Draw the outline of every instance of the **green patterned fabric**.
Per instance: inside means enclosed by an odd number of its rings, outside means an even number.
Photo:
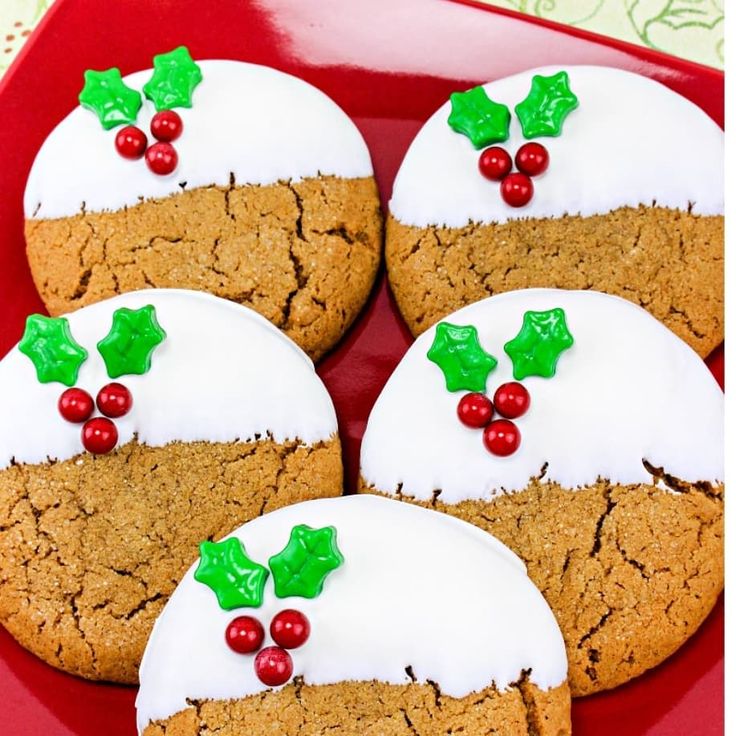
[[[0,53],[0,77],[3,74],[14,58],[53,0],[0,0],[0,38],[3,44]]]
[[[676,56],[722,69],[724,65],[724,0],[481,0],[493,5],[522,12],[655,49]]]
[[[487,3],[515,10],[653,48],[680,57],[722,69],[724,61],[724,0],[482,0]],[[53,0],[0,0],[0,36],[4,44],[0,53],[0,75],[4,72],[29,34]]]

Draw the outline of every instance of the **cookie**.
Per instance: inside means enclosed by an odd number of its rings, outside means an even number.
[[[315,500],[281,509],[243,525],[219,545],[202,544],[200,561],[185,575],[155,625],[141,667],[137,708],[138,732],[144,736],[191,736],[214,733],[280,734],[415,735],[450,733],[562,736],[570,733],[570,703],[563,641],[553,615],[514,554],[488,534],[445,515],[374,496],[349,496],[338,499]]]
[[[390,496],[445,512],[489,531],[519,555],[556,616],[566,642],[571,692],[575,696],[615,687],[663,661],[690,637],[709,613],[723,586],[723,394],[701,358],[687,345],[644,310],[620,298],[596,292],[538,289],[507,292],[465,307],[419,337],[391,376],[370,414],[361,450],[361,490]]]
[[[403,316],[415,336],[464,305],[501,292],[532,287],[591,289],[618,295],[644,307],[704,357],[723,341],[723,132],[700,108],[656,81],[629,72],[596,66],[534,69],[454,95],[426,123],[409,148],[395,180],[387,225],[386,257],[390,283]]]
[[[253,308],[285,332],[315,360],[332,347],[352,323],[369,294],[378,267],[382,241],[382,219],[369,153],[357,128],[334,102],[307,82],[267,67],[229,60],[207,60],[195,64],[183,47],[155,58],[155,68],[121,78],[116,69],[88,73],[78,106],[53,130],[39,150],[29,176],[24,200],[27,253],[35,284],[51,315],[57,315],[121,293],[151,287],[204,290]],[[131,161],[123,155],[144,157]]]
[[[310,360],[295,344],[254,311],[207,294],[180,290],[145,290],[102,301],[62,318],[30,317],[21,343],[0,362],[0,399],[4,408],[0,422],[0,621],[19,643],[55,667],[91,679],[136,683],[139,661],[154,620],[196,554],[196,543],[228,534],[234,526],[280,506],[312,498],[342,494],[342,464],[334,407]]]

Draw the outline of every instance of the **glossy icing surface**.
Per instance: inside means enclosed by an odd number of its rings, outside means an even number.
[[[561,354],[554,378],[531,376],[523,380],[532,400],[528,412],[516,421],[522,436],[520,448],[508,457],[493,456],[484,448],[480,432],[460,424],[455,409],[465,391],[447,392],[440,368],[425,357],[435,335],[434,326],[421,335],[407,352],[381,393],[371,413],[361,449],[361,475],[380,491],[393,492],[401,486],[402,493],[428,501],[440,489],[442,502],[453,503],[521,490],[545,468],[544,478],[570,488],[592,484],[601,476],[619,483],[652,483],[652,478],[642,463],[643,459],[677,477],[688,481],[723,480],[723,393],[698,355],[644,310],[620,298],[596,292],[538,289],[507,292],[478,302],[449,315],[444,322],[477,326],[481,346],[498,359],[498,366],[489,375],[485,389],[490,397],[500,384],[513,380],[512,363],[502,347],[518,334],[526,310],[542,311],[561,307],[575,343]]]
[[[113,312],[120,307],[135,309],[152,304],[167,337],[154,351],[150,371],[142,375],[126,375],[116,379],[131,390],[134,405],[130,413],[116,420],[120,446],[136,436],[140,442],[159,447],[173,441],[233,442],[271,435],[278,443],[293,438],[309,444],[330,438],[338,430],[333,405],[309,358],[276,328],[252,310],[207,294],[193,291],[153,289],[121,295],[89,306],[67,316],[73,336],[89,353],[76,383],[93,397],[110,379],[95,344],[109,333]],[[68,459],[82,452],[80,425],[67,422],[58,413],[57,401],[65,387],[59,383],[39,384],[32,361],[15,346],[0,363],[0,402],[5,407],[0,422],[0,469],[12,462],[29,463]]]
[[[192,569],[185,575],[156,623],[141,665],[137,710],[139,732],[152,720],[163,719],[187,707],[187,699],[235,699],[267,690],[254,673],[252,655],[235,654],[225,643],[224,633],[229,622],[239,614],[256,615],[266,630],[274,614],[285,608],[296,608],[308,616],[312,630],[306,645],[292,651],[295,676],[301,675],[307,685],[376,680],[397,684],[411,682],[406,670],[410,665],[418,682],[434,681],[449,696],[462,697],[494,683],[501,689],[518,679],[523,669],[531,669],[530,679],[543,689],[560,685],[566,678],[567,663],[562,638],[555,620],[545,601],[526,575],[524,565],[508,548],[481,530],[443,514],[374,496],[350,496],[302,503],[272,512],[243,525],[233,534],[243,542],[250,559],[263,562],[285,546],[293,525],[334,526],[345,563],[327,578],[322,594],[316,599],[275,598],[272,577],[267,581],[264,605],[257,609],[221,610],[211,589],[194,580]],[[451,626],[453,636],[438,636],[438,629]],[[264,646],[273,644],[267,634]]]
[[[183,134],[173,143],[179,155],[179,167],[167,177],[152,174],[142,160],[132,161],[122,158],[114,148],[115,131],[104,131],[95,114],[78,106],[53,130],[37,154],[25,189],[24,204],[26,218],[56,218],[88,211],[117,210],[146,199],[163,197],[188,189],[211,185],[228,186],[232,176],[236,184],[268,184],[329,174],[347,178],[372,176],[370,156],[360,133],[344,112],[321,91],[300,79],[265,66],[225,60],[198,61],[204,79],[194,92],[192,109],[176,108],[184,123]],[[149,144],[155,142],[150,133],[150,121],[155,111],[152,103],[145,98],[136,124],[148,135]],[[152,74],[150,69],[123,77],[127,85],[139,91]]]
[[[646,77],[617,69],[593,66],[553,66],[533,69],[483,85],[490,99],[508,106],[512,114],[509,140],[501,144],[513,157],[525,140],[513,108],[527,96],[534,74],[549,76],[565,68],[569,75],[571,88],[579,100],[579,107],[566,118],[561,136],[536,138],[549,150],[549,170],[534,179],[535,195],[527,206],[516,208],[507,205],[500,196],[498,183],[486,181],[478,172],[478,154],[466,137],[453,131],[446,122],[451,109],[449,101],[430,117],[409,148],[395,180],[390,205],[391,214],[404,224],[420,227],[434,225],[459,228],[469,223],[500,223],[516,219],[602,214],[623,206],[656,205],[707,215],[723,214],[723,130],[697,106],[661,84]]]

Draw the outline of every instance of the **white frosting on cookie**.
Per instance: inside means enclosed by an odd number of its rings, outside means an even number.
[[[133,406],[128,415],[115,420],[121,446],[137,435],[140,442],[156,447],[175,441],[232,442],[270,435],[278,442],[296,438],[309,445],[329,438],[338,432],[333,404],[307,355],[268,321],[247,307],[200,292],[152,289],[117,296],[67,315],[73,336],[90,354],[79,372],[77,385],[95,397],[101,387],[113,380],[123,383],[132,392]],[[15,346],[0,363],[0,404],[4,407],[0,424],[0,469],[12,462],[29,464],[68,459],[84,451],[80,437],[81,425],[67,422],[60,415],[56,404],[66,386],[59,383],[39,384],[32,361]],[[145,374],[109,378],[96,344],[109,332],[114,311],[121,307],[136,309],[149,304],[155,305],[157,318],[168,337],[153,352],[151,369]]]
[[[244,543],[248,556],[263,564],[286,545],[292,527],[303,523],[315,528],[334,526],[345,563],[327,578],[322,594],[314,600],[274,597],[272,577],[268,579],[262,608],[221,611],[212,590],[193,579],[193,568],[186,574],[156,622],[140,668],[140,689],[136,703],[139,732],[151,721],[169,717],[187,707],[187,699],[237,699],[267,690],[254,673],[254,656],[236,654],[227,647],[224,636],[228,623],[237,615],[255,615],[268,633],[263,646],[272,645],[268,632],[271,617],[284,608],[297,608],[309,618],[312,633],[306,644],[292,652],[295,675],[312,685],[375,680],[396,684],[411,682],[406,670],[410,665],[419,684],[432,680],[449,696],[462,697],[493,684],[502,689],[519,679],[523,669],[531,669],[530,679],[542,689],[558,686],[565,680],[567,667],[563,641],[553,615],[516,556],[492,536],[464,522],[426,509],[374,496],[355,496],[311,501],[284,508],[247,523],[233,533]]]
[[[702,109],[658,82],[636,74],[612,68],[589,66],[566,66],[534,69],[484,85],[490,99],[508,106],[512,116],[509,140],[500,144],[513,156],[525,141],[514,108],[528,94],[534,74],[549,76],[563,69],[568,71],[571,89],[579,100],[579,107],[568,114],[561,136],[533,139],[547,147],[550,158],[549,170],[534,179],[535,192],[530,204],[520,208],[509,207],[500,196],[499,183],[486,180],[478,171],[479,155],[467,137],[452,130],[447,123],[451,108],[449,100],[430,118],[413,141],[397,174],[389,207],[393,216],[406,225],[461,227],[469,223],[497,223],[524,218],[553,218],[567,214],[587,216],[602,214],[623,206],[653,205],[684,210],[692,205],[692,212],[705,215],[723,214],[724,202],[724,133]]]
[[[487,379],[486,392],[491,399],[498,385],[513,380],[511,361],[502,346],[518,334],[524,312],[562,307],[575,344],[561,354],[554,378],[528,377],[522,381],[531,395],[529,412],[516,420],[522,439],[518,451],[505,458],[492,455],[484,448],[481,431],[462,426],[455,411],[465,391],[447,392],[441,369],[426,357],[436,331],[430,328],[412,345],[382,391],[370,415],[361,449],[361,475],[383,493],[397,491],[426,501],[441,489],[440,501],[452,504],[467,499],[489,499],[500,493],[522,490],[546,466],[545,479],[569,488],[588,485],[603,477],[618,483],[651,483],[653,479],[642,464],[642,458],[687,482],[723,480],[724,447],[723,428],[723,394],[706,365],[693,350],[640,307],[622,299],[592,291],[537,289],[507,292],[467,306],[442,320],[457,325],[476,325],[482,347],[499,361]]]
[[[143,160],[129,161],[118,155],[114,144],[117,128],[105,132],[94,112],[78,106],[53,130],[37,154],[26,188],[24,206],[26,218],[58,218],[88,211],[114,210],[137,204],[141,199],[158,198],[180,192],[185,183],[186,189],[212,185],[228,186],[231,172],[237,184],[265,184],[325,175],[348,178],[372,176],[370,156],[362,136],[347,115],[321,91],[298,78],[264,66],[235,61],[213,60],[198,62],[204,78],[193,94],[193,108],[175,108],[184,124],[182,136],[173,143],[179,155],[178,169],[168,177],[152,174]],[[148,135],[149,144],[156,141],[150,133],[150,121],[156,109],[145,97],[136,125]],[[153,73],[149,69],[126,76],[125,84],[139,91]]]

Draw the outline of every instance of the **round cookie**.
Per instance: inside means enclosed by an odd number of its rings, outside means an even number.
[[[704,357],[723,340],[723,131],[697,106],[658,82],[630,72],[595,66],[537,68],[454,95],[425,124],[408,150],[394,183],[387,229],[386,256],[390,283],[402,313],[415,336],[461,306],[501,292],[530,287],[593,289],[621,296],[644,307]],[[541,144],[548,152],[548,169],[523,181],[534,189],[531,199],[525,206],[512,206],[506,201],[527,194],[518,183],[520,172],[514,161],[522,146]],[[512,178],[501,182],[487,179],[479,170],[482,149],[491,144],[505,149],[507,156],[486,154],[485,173],[498,176],[512,166]],[[519,164],[529,172],[543,168],[545,159],[527,155]]]
[[[723,394],[701,358],[644,310],[620,298],[595,292],[536,289],[507,292],[465,307],[419,337],[390,378],[371,412],[361,450],[361,491],[388,495],[442,511],[487,529],[518,554],[555,613],[567,645],[570,687],[575,696],[618,686],[664,660],[695,631],[714,605],[723,585]]]
[[[563,736],[570,733],[570,705],[564,646],[554,617],[516,556],[486,532],[441,514],[371,495],[310,501],[267,514],[238,528],[225,544],[202,546],[202,560],[185,575],[155,625],[141,665],[137,712],[139,734],[190,736],[216,732],[260,734],[376,734],[501,733],[513,735]],[[266,636],[253,642],[250,654],[231,650],[225,636],[232,620],[245,616],[258,619]],[[287,641],[272,623],[284,609],[297,611],[309,621],[309,636]],[[302,643],[296,648],[278,651],[292,666],[274,682],[260,663],[263,649]],[[260,573],[257,586],[247,582],[253,568]],[[223,559],[233,562],[233,566],[216,566]]]
[[[306,355],[268,321],[249,309],[204,293],[179,290],[144,290],[103,301],[62,318],[29,317],[23,340],[0,363],[0,582],[0,622],[25,647],[55,667],[92,679],[135,683],[139,661],[154,620],[195,555],[197,542],[221,537],[238,524],[285,504],[342,493],[342,464],[335,412],[329,396]],[[57,403],[69,385],[89,398],[87,409],[81,400],[66,406],[63,417]],[[110,436],[100,430],[83,440],[87,428],[98,426],[117,434],[116,447],[102,446]],[[94,415],[86,423],[67,421],[74,411]],[[124,386],[103,400],[101,389],[112,382]],[[126,388],[133,403],[116,401]]]
[[[194,64],[184,48],[154,58],[155,68],[120,77],[116,69],[88,73],[80,101],[103,110],[99,121],[93,110],[76,107],[51,133],[38,152],[27,183],[25,201],[27,254],[36,286],[50,313],[56,315],[126,291],[153,287],[202,289],[253,308],[287,333],[315,360],[333,346],[353,321],[370,292],[381,254],[382,221],[369,153],[357,128],[336,104],[313,86],[295,77],[264,66],[228,60],[206,60]],[[124,122],[134,125],[148,136],[149,152],[156,142],[149,127],[156,110],[174,106],[183,124],[182,134],[171,143],[178,155],[178,166],[170,175],[156,175],[142,160],[128,160],[117,152],[115,140]]]

